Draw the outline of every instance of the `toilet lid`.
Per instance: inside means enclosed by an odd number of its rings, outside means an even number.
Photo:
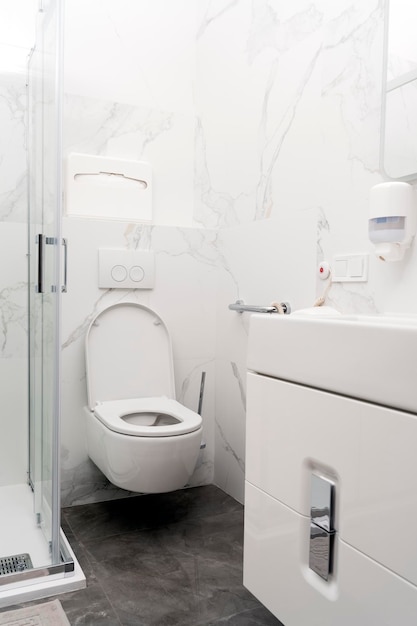
[[[165,397],[139,398],[97,403],[94,409],[95,416],[108,428],[116,433],[145,437],[165,437],[186,434],[199,429],[202,425],[202,419],[200,415],[182,405],[175,400]]]
[[[85,348],[87,381],[88,403],[90,410],[94,410],[95,405],[99,402],[132,398],[164,396],[175,399],[175,390],[171,341],[167,327],[160,317],[148,307],[137,303],[123,302],[110,306],[99,313],[92,321],[87,331]]]

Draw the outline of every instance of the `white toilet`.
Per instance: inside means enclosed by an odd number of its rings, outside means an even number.
[[[114,485],[127,490],[144,493],[156,493],[172,491],[184,487],[193,473],[200,448],[202,435],[202,417],[175,400],[175,390],[171,341],[167,327],[158,315],[148,307],[135,303],[125,302],[110,306],[97,315],[89,326],[86,337],[86,362],[88,405],[85,409],[88,456]]]

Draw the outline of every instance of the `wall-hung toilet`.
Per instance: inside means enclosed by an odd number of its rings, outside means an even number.
[[[90,458],[114,485],[127,490],[144,493],[168,492],[185,486],[194,470],[200,448],[202,435],[202,417],[176,401],[171,342],[167,327],[158,315],[148,307],[135,303],[125,302],[110,306],[98,314],[90,324],[86,337],[86,364],[88,405],[85,409],[87,449]]]

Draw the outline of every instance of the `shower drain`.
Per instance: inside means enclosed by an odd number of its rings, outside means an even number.
[[[28,553],[19,554],[5,557],[0,557],[0,576],[23,571],[28,569],[32,569],[33,567],[31,559]]]

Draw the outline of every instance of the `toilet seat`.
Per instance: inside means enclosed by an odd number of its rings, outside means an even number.
[[[86,334],[86,365],[88,404],[92,412],[98,402],[112,401],[122,399],[152,397],[166,397],[175,399],[174,369],[171,340],[169,332],[161,317],[146,306],[131,302],[119,302],[108,307],[96,315],[91,322]]]
[[[98,402],[94,408],[94,414],[106,427],[117,433],[140,437],[169,437],[193,432],[201,428],[202,424],[201,416],[171,398],[163,396],[159,397],[126,399],[102,402]],[[172,417],[179,421],[173,424],[138,424],[130,423],[122,418],[136,413],[143,414],[163,414]]]

